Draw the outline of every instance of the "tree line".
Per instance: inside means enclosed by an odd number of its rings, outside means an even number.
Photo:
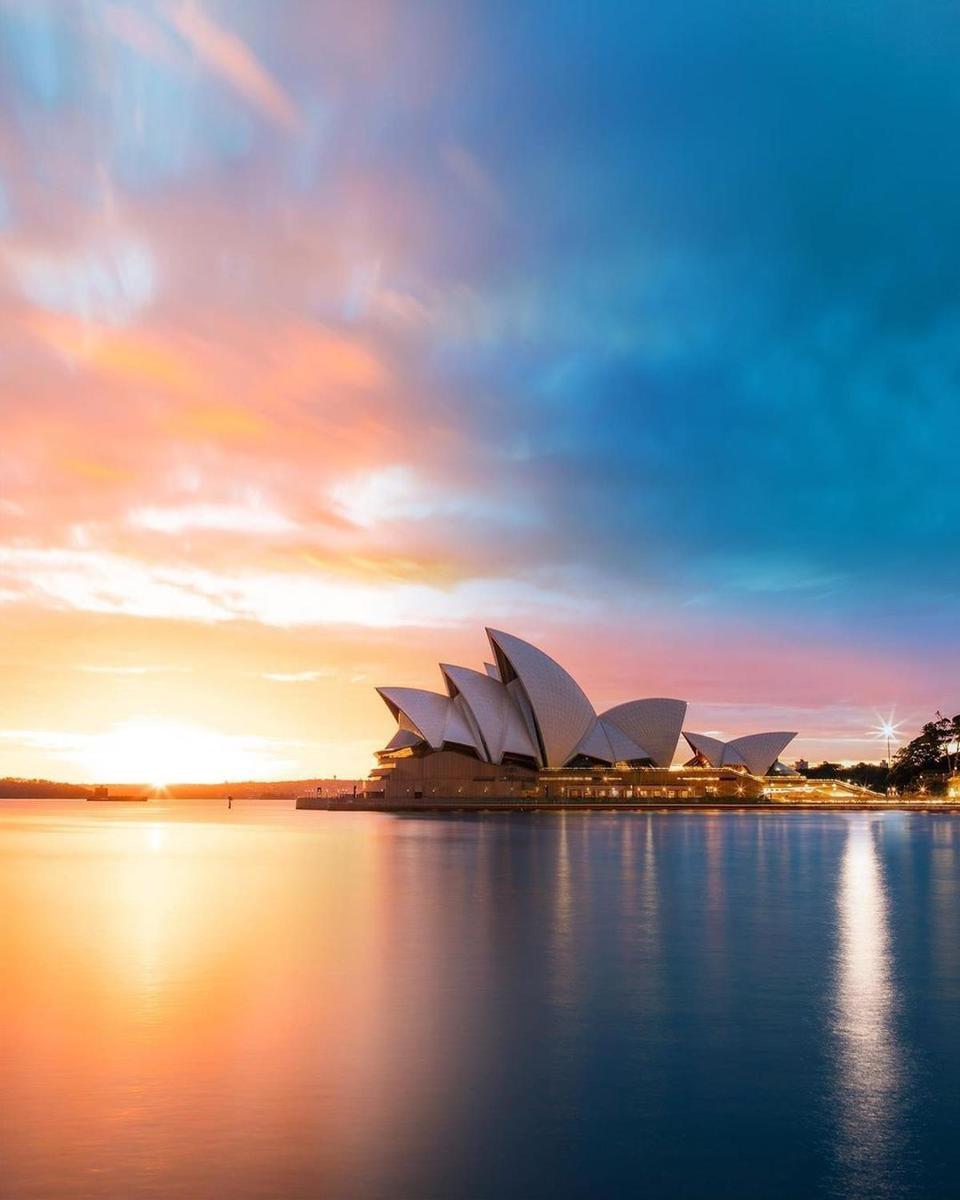
[[[894,756],[890,779],[891,785],[901,790],[910,790],[925,776],[945,778],[957,771],[960,761],[960,715],[947,718],[938,710],[934,719],[924,724],[919,734],[908,743],[901,747]],[[932,784],[937,782],[933,777]]]
[[[853,766],[845,766],[841,763],[825,761],[819,765],[803,768],[801,773],[811,779],[846,780],[882,793],[891,787],[903,793],[923,788],[934,794],[944,790],[947,778],[960,770],[960,716],[946,717],[938,711],[933,720],[924,724],[919,734],[894,753],[892,765],[861,762]]]

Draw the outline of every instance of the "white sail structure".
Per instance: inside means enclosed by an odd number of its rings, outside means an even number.
[[[706,735],[684,731],[683,735],[694,753],[713,767],[728,766],[745,767],[751,775],[762,776],[771,772],[784,749],[796,736],[796,732],[774,731],[742,736],[727,742]]]
[[[686,701],[667,698],[651,698],[625,702],[601,714],[601,718],[607,725],[613,725],[636,744],[645,748],[650,759],[656,766],[669,767],[672,762],[680,735],[687,708]]]
[[[499,765],[507,754],[537,759],[537,750],[530,736],[521,713],[509,691],[499,679],[472,669],[448,664],[441,664],[441,671],[446,681],[450,698],[460,699],[470,712],[476,724],[486,760]]]
[[[482,670],[445,663],[440,666],[446,693],[407,687],[377,687],[399,727],[383,753],[404,755],[453,750],[491,764],[518,763],[534,768],[622,764],[668,768],[672,764],[687,708],[686,701],[660,697],[638,699],[619,704],[598,715],[580,685],[560,664],[538,647],[503,630],[486,630],[495,662],[485,662]],[[738,766],[759,777],[771,771],[794,733],[774,732],[747,735],[725,742],[709,735],[683,732],[696,757],[713,767]]]
[[[546,653],[521,639],[502,631],[488,629],[487,634],[495,654],[500,677],[507,686],[517,681],[528,703],[542,765],[548,767],[564,767],[596,720],[594,709],[583,691],[570,674]]]

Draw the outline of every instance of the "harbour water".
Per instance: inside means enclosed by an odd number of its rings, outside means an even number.
[[[6,1200],[175,1200],[228,1195],[233,1200],[456,1200],[622,1197],[944,1197],[956,1194],[960,1154],[960,816],[910,813],[565,814],[411,817],[185,803],[141,806],[0,802],[0,1195]]]

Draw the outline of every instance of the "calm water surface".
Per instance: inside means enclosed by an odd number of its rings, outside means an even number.
[[[22,1200],[178,1198],[389,1200],[602,1197],[948,1197],[960,1184],[960,818],[911,814],[604,815],[590,814],[413,818],[273,809],[0,803],[0,1196]]]

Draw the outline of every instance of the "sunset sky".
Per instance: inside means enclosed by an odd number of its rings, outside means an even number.
[[[598,707],[645,694],[688,698],[688,728],[730,736],[767,728],[801,731],[788,756],[879,759],[885,749],[866,732],[893,711],[908,734],[935,709],[959,710],[957,427],[960,420],[960,241],[957,237],[960,16],[952,5],[842,0],[602,4],[324,0],[0,0],[0,774],[77,779],[363,776],[394,727],[374,684],[441,686],[437,660],[480,665],[487,623],[536,641],[574,672]]]

